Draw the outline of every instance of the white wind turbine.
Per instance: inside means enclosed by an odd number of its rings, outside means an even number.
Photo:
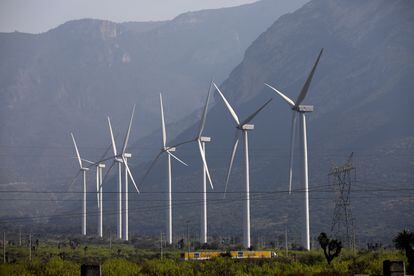
[[[98,226],[98,235],[101,239],[103,236],[103,199],[102,182],[103,184],[102,177],[102,172],[104,167],[105,169],[105,164],[101,163],[97,163],[99,164],[96,164],[96,177],[97,193],[98,207],[99,211]]]
[[[103,209],[102,200],[103,196],[102,191],[102,171],[104,167],[105,169],[105,164],[101,162],[96,162],[96,163],[86,159],[82,158],[81,159],[81,160],[90,164],[91,165],[87,168],[94,166],[96,171],[96,183],[97,203],[99,212],[98,223],[98,235],[99,237],[103,237]]]
[[[72,138],[75,148],[77,155],[78,160],[85,162],[90,164],[89,166],[85,167],[83,167],[83,162],[81,168],[81,169],[76,176],[74,180],[75,181],[79,174],[82,170],[88,170],[91,168],[90,167],[94,166],[96,171],[96,185],[97,199],[97,203],[99,211],[98,224],[98,235],[99,237],[103,237],[103,204],[102,181],[102,171],[104,167],[105,169],[105,165],[103,162],[106,155],[110,149],[111,146],[108,147],[105,152],[99,160],[103,160],[101,161],[93,162],[89,160],[80,157],[74,137],[72,133],[71,134]],[[86,204],[85,206],[84,205],[86,211]],[[85,187],[86,189],[86,184]]]
[[[243,201],[244,202],[243,239],[243,244],[245,248],[251,248],[250,231],[250,189],[249,162],[248,132],[248,131],[254,129],[254,124],[249,124],[256,116],[256,115],[268,105],[272,99],[269,100],[253,113],[240,123],[240,121],[236,113],[224,96],[223,94],[215,83],[213,83],[216,89],[219,93],[222,99],[230,113],[236,123],[236,131],[233,148],[229,165],[226,178],[225,192],[227,191],[227,187],[232,168],[235,155],[238,146],[239,140],[240,131],[242,132],[244,137],[245,165],[245,197]]]
[[[289,193],[291,193],[293,169],[293,158],[295,134],[296,117],[298,112],[300,114],[302,123],[302,130],[303,138],[302,136],[303,148],[303,176],[305,195],[305,229],[304,233],[305,239],[303,242],[304,249],[310,250],[310,231],[309,208],[309,194],[308,185],[309,181],[308,170],[308,161],[307,138],[306,113],[312,112],[314,108],[312,105],[301,105],[306,96],[315,71],[318,64],[321,56],[323,52],[323,49],[321,49],[316,61],[313,66],[310,73],[307,78],[297,99],[296,103],[284,94],[272,86],[265,83],[265,85],[272,89],[280,96],[291,106],[292,111],[291,141],[290,148],[289,175]]]
[[[160,94],[160,107],[161,111],[162,133],[162,138],[163,146],[158,154],[152,162],[150,166],[144,175],[141,181],[141,185],[143,183],[155,164],[162,154],[167,153],[168,163],[168,204],[167,227],[167,242],[171,245],[173,241],[172,236],[172,181],[171,160],[171,156],[178,161],[183,165],[188,166],[188,165],[173,154],[172,152],[175,152],[176,148],[167,146],[167,140],[165,122],[163,106],[163,102],[161,92]]]
[[[111,144],[99,159],[97,159],[101,161],[93,162],[86,159],[81,158],[83,159],[81,160],[90,164],[91,165],[87,167],[91,167],[93,166],[95,167],[96,175],[96,184],[97,200],[97,204],[99,212],[98,221],[98,236],[102,238],[103,236],[103,189],[102,185],[103,183],[102,172],[104,167],[105,169],[105,165],[103,162],[107,160],[105,159],[104,159],[108,152],[111,148]]]
[[[87,219],[86,221],[87,215],[86,205],[87,197],[87,189],[86,176],[86,172],[89,171],[89,168],[83,166],[82,160],[74,137],[73,133],[70,133],[72,138],[80,168],[77,175],[75,177],[74,181],[81,172],[82,172],[83,176],[83,193],[82,222],[82,235],[86,235],[86,225]]]
[[[128,179],[130,178],[133,183],[137,193],[140,193],[127,162],[127,159],[132,157],[132,153],[127,153],[126,150],[132,125],[133,118],[135,110],[135,104],[133,108],[128,128],[123,145],[122,150],[119,154],[116,147],[115,139],[113,134],[111,122],[109,117],[107,117],[111,138],[113,152],[114,156],[113,155],[114,161],[107,172],[107,175],[116,162],[118,165],[118,206],[117,229],[117,235],[118,239],[129,240],[129,217],[128,208],[129,204],[128,199]],[[124,199],[125,205],[124,220],[124,224],[122,224],[122,163],[125,168],[125,174]],[[124,226],[124,228],[121,227]]]
[[[203,163],[203,196],[202,200],[203,204],[203,208],[201,214],[201,233],[200,238],[202,243],[206,244],[208,240],[207,225],[207,177],[211,187],[214,191],[214,189],[212,181],[206,160],[205,145],[207,142],[211,142],[211,137],[203,136],[203,133],[205,125],[206,118],[212,83],[211,81],[206,101],[200,122],[200,126],[199,131],[197,135],[194,139],[174,145],[173,147],[177,148],[182,145],[193,142],[197,143],[201,159]]]

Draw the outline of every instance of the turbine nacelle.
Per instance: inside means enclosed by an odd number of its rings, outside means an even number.
[[[252,124],[245,124],[241,126],[236,127],[238,128],[238,129],[246,131],[247,130],[254,130],[254,125]]]
[[[80,168],[81,171],[89,171],[89,168]]]
[[[298,105],[300,106],[296,106],[292,107],[292,110],[303,113],[309,113],[314,111],[314,106],[312,105]]]
[[[97,167],[101,168],[105,168],[106,166],[106,165],[101,163],[97,165],[99,166]]]
[[[206,143],[211,142],[211,137],[201,136],[200,138],[199,136],[199,141],[202,142]]]
[[[132,156],[132,154],[130,153],[123,153],[123,157],[126,158],[131,158]]]

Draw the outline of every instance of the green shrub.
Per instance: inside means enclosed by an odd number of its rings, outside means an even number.
[[[53,276],[58,275],[65,276],[76,275],[80,273],[80,266],[68,261],[65,261],[58,257],[52,257],[44,266],[44,274],[47,275]]]
[[[170,259],[158,260],[148,260],[143,263],[143,267],[142,272],[146,275],[174,275],[178,276],[185,275],[193,275],[193,270],[191,264],[187,262],[178,262]]]
[[[20,263],[16,263],[14,264],[4,264],[0,265],[0,275],[8,275],[12,276],[16,275],[35,275],[28,271],[25,265]]]
[[[106,261],[105,261],[103,265],[102,266],[102,271],[103,275],[121,275],[119,276],[128,275],[140,275],[141,273],[141,268],[138,264],[128,261],[124,259],[111,259]]]

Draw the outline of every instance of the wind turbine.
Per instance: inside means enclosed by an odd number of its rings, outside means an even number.
[[[245,163],[245,190],[244,207],[244,211],[243,244],[245,248],[251,248],[250,231],[250,185],[249,164],[248,131],[253,130],[255,125],[249,124],[257,115],[261,111],[269,104],[272,99],[269,100],[253,113],[240,123],[240,121],[236,113],[224,96],[216,84],[213,81],[213,84],[220,95],[223,101],[231,115],[236,123],[236,131],[233,148],[230,161],[226,179],[225,192],[226,194],[229,179],[231,172],[236,151],[238,146],[239,140],[240,130],[243,134],[244,139]]]
[[[87,214],[86,205],[87,197],[87,193],[86,172],[89,171],[89,168],[83,166],[82,160],[74,137],[73,133],[70,133],[72,138],[80,168],[80,169],[74,180],[76,179],[78,175],[82,172],[83,176],[83,193],[82,222],[82,235],[86,235],[86,225],[87,219],[86,221]]]
[[[105,164],[99,161],[97,162],[93,162],[89,160],[82,158],[81,159],[81,160],[90,164],[91,165],[87,167],[88,169],[93,166],[94,166],[96,171],[96,183],[97,203],[99,212],[98,223],[98,235],[99,237],[103,237],[103,213],[102,196],[103,198],[102,189],[102,171],[104,167],[105,169]]]
[[[307,138],[306,113],[310,113],[314,110],[314,106],[310,105],[301,105],[306,96],[315,71],[318,64],[321,56],[323,52],[322,48],[306,80],[298,97],[295,102],[284,94],[272,86],[266,83],[264,84],[273,90],[284,100],[291,106],[292,111],[291,141],[290,148],[289,175],[289,194],[291,193],[293,169],[293,158],[296,120],[297,113],[299,113],[301,117],[302,126],[302,130],[303,138],[302,136],[303,148],[303,176],[305,195],[305,240],[303,246],[308,250],[310,250],[310,232],[309,209],[309,194],[308,185],[309,181],[308,170],[308,161]]]
[[[103,236],[103,193],[102,189],[103,189],[102,185],[103,183],[102,172],[105,167],[106,167],[104,163],[105,159],[104,159],[108,152],[111,148],[112,145],[109,145],[109,146],[104,153],[98,160],[101,160],[96,162],[81,158],[83,159],[81,160],[90,164],[89,168],[93,166],[95,167],[96,175],[96,186],[97,200],[97,204],[99,212],[98,223],[98,236],[102,238]]]
[[[203,208],[201,214],[201,222],[202,222],[200,239],[202,243],[206,244],[208,240],[207,229],[207,177],[211,187],[214,191],[214,189],[212,181],[206,160],[205,154],[205,149],[206,143],[211,142],[211,137],[203,136],[203,134],[206,118],[211,89],[213,81],[210,85],[206,101],[200,122],[200,126],[199,131],[197,135],[194,139],[187,141],[172,146],[176,148],[182,145],[193,142],[197,143],[201,159],[203,163],[203,194],[202,192],[203,198],[202,200],[203,204]]]
[[[162,95],[160,92],[160,102],[161,116],[162,134],[162,138],[163,146],[158,154],[154,159],[150,165],[150,166],[144,175],[141,181],[141,185],[145,180],[148,175],[162,154],[167,153],[168,168],[167,166],[168,180],[168,205],[167,226],[167,242],[172,245],[172,179],[171,160],[171,156],[178,161],[183,165],[188,166],[188,165],[177,157],[171,152],[176,152],[176,148],[167,146],[167,138],[166,131],[164,114],[163,105]]]
[[[108,174],[116,162],[118,165],[118,206],[117,229],[117,235],[118,239],[123,239],[127,241],[129,238],[129,217],[128,208],[129,204],[128,199],[128,179],[130,178],[133,183],[137,193],[140,193],[127,162],[127,159],[132,157],[132,153],[127,153],[126,150],[127,146],[132,125],[133,118],[135,110],[135,106],[134,104],[127,132],[123,144],[122,151],[118,154],[112,128],[110,117],[107,117],[111,138],[113,152],[114,156],[113,155],[114,161],[107,172]],[[122,228],[122,163],[125,168],[125,174],[124,199],[125,205],[124,220],[124,228]]]

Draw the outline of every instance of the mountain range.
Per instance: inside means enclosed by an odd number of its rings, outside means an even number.
[[[352,183],[351,200],[356,236],[359,244],[376,239],[390,242],[390,237],[403,228],[413,228],[414,132],[411,120],[414,114],[411,107],[414,97],[411,91],[414,86],[414,40],[411,34],[414,24],[414,5],[408,0],[331,1],[313,0],[294,12],[280,17],[247,48],[241,61],[219,86],[241,117],[247,116],[268,99],[273,98],[272,103],[254,120],[255,128],[250,137],[252,208],[252,232],[256,241],[263,236],[275,239],[284,233],[286,226],[292,241],[298,242],[301,225],[302,189],[299,168],[300,151],[296,149],[294,173],[294,190],[292,195],[287,195],[288,157],[291,113],[289,107],[269,89],[264,86],[265,82],[275,86],[292,98],[296,98],[320,49],[325,49],[305,103],[315,105],[315,111],[309,116],[310,186],[311,231],[313,239],[321,231],[329,232],[336,195],[334,181],[328,174],[333,165],[344,163],[352,151],[355,177]],[[208,114],[205,134],[212,137],[212,143],[207,146],[207,158],[214,178],[215,190],[209,194],[209,229],[212,236],[241,234],[241,197],[243,179],[241,155],[237,156],[226,199],[223,199],[224,179],[235,129],[232,119],[215,93]],[[201,181],[201,163],[195,149],[188,145],[177,151],[177,155],[190,164],[189,169],[174,163],[174,226],[177,237],[185,230],[186,222],[190,221],[193,231],[198,229]],[[131,196],[130,227],[136,233],[149,233],[164,231],[166,176],[165,162],[161,160],[145,183],[141,183],[142,194]],[[205,85],[197,93],[198,105],[183,108],[189,116],[177,115],[177,106],[173,100],[174,94],[166,93],[166,113],[171,144],[191,138],[196,134],[201,106],[206,95],[210,76],[205,76],[206,72],[200,71],[204,78],[198,85]],[[153,97],[145,103],[152,111],[153,132],[143,136],[128,148],[133,154],[131,161],[137,180],[143,175],[161,145],[161,137],[157,97]],[[80,210],[80,202],[71,202],[56,209],[57,216],[48,223],[62,221],[59,215],[68,210]],[[115,195],[109,195],[106,209],[110,215],[115,209]],[[150,36],[156,36],[158,28],[165,28],[165,23],[152,23]],[[109,178],[106,183],[108,190],[115,191],[115,178]],[[113,227],[116,218],[113,214],[108,217],[106,228]],[[172,52],[167,55],[178,63],[180,55]],[[102,135],[91,129],[83,135]],[[124,118],[129,110],[125,107],[123,111]],[[75,224],[67,229],[76,231]],[[139,25],[134,32],[141,33]],[[207,31],[199,34],[212,35]],[[141,123],[138,119],[134,126]]]
[[[110,141],[106,119],[108,115],[112,117],[116,131],[123,134],[133,104],[137,104],[136,125],[133,129],[132,138],[136,140],[149,134],[158,127],[158,93],[163,92],[168,105],[174,111],[168,121],[175,122],[180,119],[181,128],[175,130],[175,135],[193,123],[194,119],[185,116],[201,107],[206,89],[213,76],[219,82],[225,79],[233,68],[242,60],[245,49],[280,16],[299,8],[306,0],[282,1],[267,0],[237,7],[184,13],[169,21],[157,22],[138,22],[116,23],[107,21],[87,19],[71,21],[47,32],[39,34],[13,33],[0,33],[0,148],[4,157],[0,162],[0,183],[7,189],[36,189],[67,190],[75,168],[73,161],[73,149],[69,133],[74,132],[84,158],[95,159],[100,156]],[[19,214],[41,212],[30,204],[20,209]],[[45,205],[44,211],[50,208]]]

